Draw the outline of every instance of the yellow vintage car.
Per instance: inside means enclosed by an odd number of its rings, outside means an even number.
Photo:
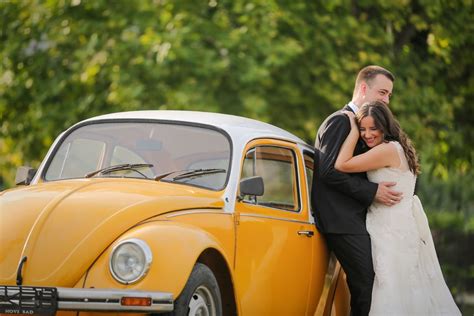
[[[272,125],[241,117],[212,113],[184,111],[134,111],[99,116],[78,123],[61,134],[55,141],[38,169],[23,167],[17,171],[17,188],[0,192],[0,314],[34,314],[83,315],[121,313],[184,315],[349,315],[349,295],[344,275],[338,263],[328,252],[322,237],[315,228],[309,196],[313,167],[313,148],[292,134]]]

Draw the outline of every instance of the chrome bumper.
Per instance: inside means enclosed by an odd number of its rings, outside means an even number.
[[[78,288],[63,288],[60,287],[56,288],[57,294],[56,303],[51,304],[52,309],[72,311],[96,311],[119,312],[144,312],[149,313],[154,312],[169,311],[173,311],[173,297],[171,293],[133,290]],[[16,286],[9,286],[0,289],[0,296],[2,303],[8,304],[10,307],[0,304],[11,313],[13,309],[18,309],[17,314],[27,314],[30,309],[22,307],[20,305],[19,299],[23,290]],[[150,305],[146,306],[130,306],[122,305],[122,298],[150,298]],[[37,292],[42,287],[27,287]],[[33,301],[38,299],[38,295]],[[22,310],[27,312],[21,312]]]

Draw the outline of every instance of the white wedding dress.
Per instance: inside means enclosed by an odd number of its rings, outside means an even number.
[[[401,145],[397,142],[390,142],[396,147],[400,157],[401,163],[400,168],[384,168],[372,171],[367,173],[369,180],[373,182],[393,181],[397,183],[395,190],[403,192],[403,198],[399,204],[389,207],[381,204],[375,203],[370,206],[367,216],[367,229],[371,237],[373,261],[375,274],[370,315],[450,315],[461,315],[445,282],[440,267],[425,213],[418,198],[414,193],[416,178],[410,170]]]

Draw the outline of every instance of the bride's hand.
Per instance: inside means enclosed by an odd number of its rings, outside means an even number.
[[[349,117],[350,123],[351,125],[351,129],[358,129],[357,125],[356,120],[355,114],[351,111],[342,111],[342,113],[343,113]]]

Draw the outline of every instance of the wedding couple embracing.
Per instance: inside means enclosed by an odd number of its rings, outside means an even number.
[[[369,66],[362,69],[357,76],[352,101],[341,110],[330,115],[321,125],[316,136],[315,171],[313,182],[312,202],[319,231],[323,233],[329,248],[336,256],[345,271],[351,296],[351,315],[461,315],[443,278],[426,217],[420,202],[414,193],[419,166],[415,149],[388,107],[393,88],[394,78],[392,73],[380,66]]]

